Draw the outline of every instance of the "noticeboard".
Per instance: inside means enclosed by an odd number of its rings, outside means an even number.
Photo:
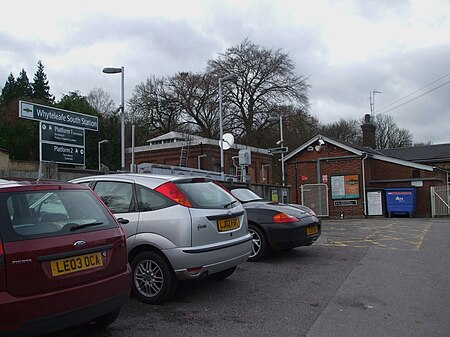
[[[359,175],[343,175],[339,176],[331,176],[331,189],[332,199],[356,199],[360,197],[359,190]]]

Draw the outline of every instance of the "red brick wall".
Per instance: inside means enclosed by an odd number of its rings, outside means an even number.
[[[206,157],[200,158],[201,164],[201,169],[210,171],[214,171],[215,166],[220,169],[220,148],[217,146],[201,144],[199,145],[190,146],[187,163],[187,167],[194,168],[198,168],[198,156],[206,153]],[[272,161],[274,157],[268,154],[253,152],[251,154],[251,164],[248,168],[248,173],[252,183],[264,183],[273,184],[272,169]],[[136,165],[143,163],[149,163],[178,166],[180,162],[181,147],[174,148],[152,149],[151,151],[139,152],[135,152],[135,161]],[[239,149],[232,148],[224,152],[224,169],[225,173],[229,174],[233,165],[233,161],[232,157],[238,157]],[[271,164],[265,170],[265,174],[268,178],[268,181],[262,181],[262,165]],[[130,167],[131,161],[131,153],[126,153],[126,167]],[[239,163],[238,159],[234,159],[237,166]]]
[[[341,148],[329,144],[319,152],[305,149],[292,158],[286,163],[287,181],[292,187],[292,201],[302,204],[300,186],[306,184],[326,183],[328,187],[329,209],[329,216],[337,219],[343,210],[346,217],[364,217],[363,179],[361,158]],[[365,162],[365,170],[366,190],[382,190],[389,187],[412,187],[411,182],[413,178],[421,179],[423,186],[416,189],[416,215],[423,217],[431,216],[430,187],[445,184],[446,176],[444,172],[435,170],[434,172],[426,171],[388,162],[367,158]],[[350,199],[358,201],[356,206],[335,206],[332,198],[331,183],[331,176],[337,176],[359,175],[359,198]],[[318,162],[321,166],[318,174]]]

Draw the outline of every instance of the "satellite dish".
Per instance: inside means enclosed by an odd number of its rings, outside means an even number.
[[[234,143],[234,137],[231,133],[227,133],[223,135],[222,142],[219,142],[219,145],[220,147],[223,142],[223,150],[228,150]]]

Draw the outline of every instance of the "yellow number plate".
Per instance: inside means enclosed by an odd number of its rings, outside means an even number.
[[[58,276],[66,274],[71,273],[103,266],[102,256],[100,252],[89,254],[67,258],[53,261],[51,261],[51,268],[53,276]]]
[[[313,227],[308,227],[306,230],[307,236],[317,234],[318,232],[318,227],[316,226],[311,226]]]
[[[240,224],[239,218],[229,218],[231,219],[218,220],[218,228],[219,232],[222,232],[232,230],[238,228],[239,228]]]

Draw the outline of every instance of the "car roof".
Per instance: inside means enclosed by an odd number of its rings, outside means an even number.
[[[17,190],[26,191],[36,190],[42,188],[43,190],[56,188],[61,189],[89,189],[84,186],[71,183],[65,181],[51,180],[14,180],[0,179],[0,191],[4,191],[13,189]]]
[[[110,174],[104,175],[88,176],[71,180],[73,182],[79,182],[85,180],[92,180],[115,179],[137,179],[148,180],[150,179],[160,183],[168,181],[172,181],[176,182],[178,181],[195,180],[214,181],[210,178],[185,175],[167,175],[159,174],[137,173],[119,173],[117,174]]]

